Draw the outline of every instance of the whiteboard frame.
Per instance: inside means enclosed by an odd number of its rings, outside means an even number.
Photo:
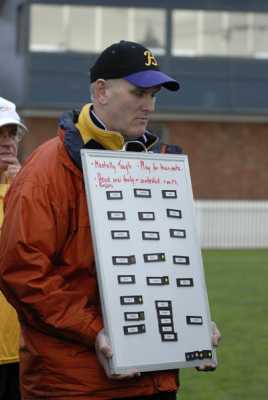
[[[101,249],[100,244],[96,236],[97,228],[96,221],[92,205],[94,202],[94,187],[90,181],[90,170],[88,158],[92,158],[105,159],[110,158],[118,160],[120,159],[143,160],[179,161],[184,163],[188,191],[189,209],[191,213],[191,220],[195,220],[192,188],[188,160],[186,155],[163,154],[130,152],[101,150],[81,149],[81,155],[84,179],[88,208],[93,245],[96,264],[96,270],[100,296],[101,306],[105,332],[109,339],[113,350],[113,356],[109,361],[109,366],[111,373],[123,373],[130,369],[118,364],[116,356],[116,349],[114,345],[113,331],[109,316],[110,311],[108,301],[106,297],[105,276],[104,270],[101,265],[100,260],[99,253]],[[211,344],[212,359],[188,361],[182,361],[158,363],[153,363],[148,362],[141,364],[131,365],[131,368],[135,368],[142,372],[147,371],[165,370],[169,369],[197,367],[210,362],[217,363],[216,352]],[[198,238],[196,227],[194,226],[193,244],[196,250],[200,269],[200,276],[205,304],[206,321],[211,321],[209,305],[202,259],[200,244]],[[212,327],[209,327],[209,332],[210,338],[212,333]]]

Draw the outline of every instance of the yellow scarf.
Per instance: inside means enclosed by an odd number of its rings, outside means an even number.
[[[102,145],[105,149],[110,150],[121,150],[124,144],[124,139],[122,135],[118,132],[114,131],[110,131],[99,128],[94,124],[90,117],[89,111],[91,104],[86,104],[82,109],[79,115],[78,122],[76,123],[76,127],[79,131],[84,142],[87,143],[91,138],[97,142]]]

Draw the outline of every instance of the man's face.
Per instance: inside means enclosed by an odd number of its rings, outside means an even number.
[[[107,87],[107,93],[108,99],[105,108],[104,120],[109,130],[114,130],[120,132],[126,139],[135,139],[141,136],[145,132],[150,116],[155,111],[155,99],[156,93],[160,91],[160,86],[145,89],[137,87],[122,79],[106,81]]]
[[[8,124],[10,125],[5,125],[1,127],[0,128],[0,162],[4,160],[8,157],[16,157],[17,155],[18,146],[16,138],[17,138],[17,126],[13,124]]]

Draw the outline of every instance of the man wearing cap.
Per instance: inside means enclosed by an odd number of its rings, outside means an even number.
[[[0,291],[0,399],[16,400],[20,398],[19,383],[19,357],[18,353],[19,337],[19,325],[16,312],[6,300],[3,294]],[[18,143],[23,133],[27,130],[16,111],[16,107],[12,102],[0,97],[0,232],[3,219],[3,203],[5,195],[11,182],[21,167],[17,157]]]
[[[159,139],[147,130],[147,123],[155,107],[155,97],[162,87],[174,91],[179,89],[179,83],[159,70],[158,62],[149,50],[137,43],[122,41],[112,45],[103,51],[91,69],[91,84],[92,104],[85,104],[81,110],[65,113],[60,119],[57,137],[40,146],[27,161],[8,194],[3,234],[6,240],[1,242],[0,251],[2,255],[0,260],[1,286],[7,296],[19,313],[24,343],[21,353],[21,381],[23,400],[39,399],[64,400],[71,399],[84,400],[133,399],[175,399],[178,386],[178,371],[168,371],[141,373],[133,369],[121,375],[111,375],[106,367],[107,359],[112,356],[112,350],[104,333],[97,284],[94,259],[80,155],[80,149],[89,149],[146,151],[152,148]],[[213,341],[218,342],[219,335],[217,331]]]

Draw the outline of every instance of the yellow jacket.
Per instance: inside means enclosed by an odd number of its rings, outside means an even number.
[[[19,325],[16,312],[10,305],[6,300],[2,293],[0,291],[0,364],[6,364],[16,362],[19,360],[18,347],[19,349],[19,338],[20,332]],[[0,232],[3,219],[3,205],[4,197],[6,193],[8,188],[8,184],[0,184]]]

